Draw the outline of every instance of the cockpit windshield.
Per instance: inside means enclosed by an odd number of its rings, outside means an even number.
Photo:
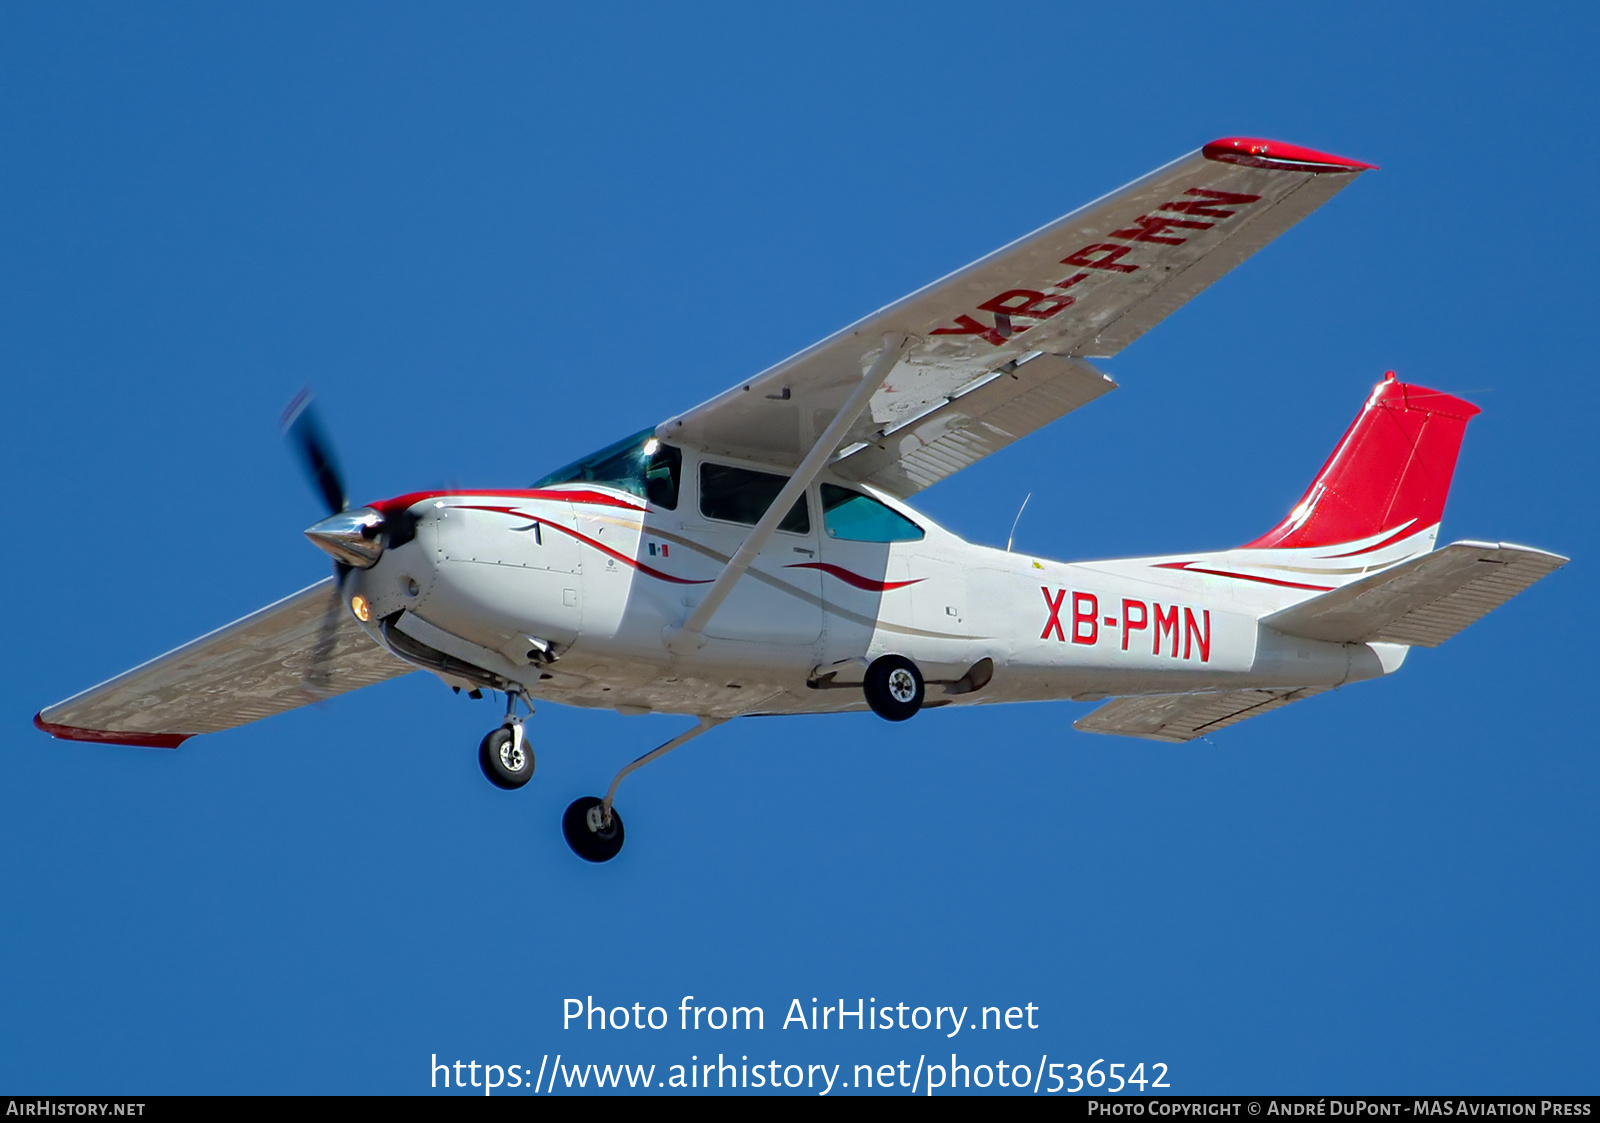
[[[677,507],[682,456],[681,450],[656,440],[653,428],[644,430],[560,469],[536,482],[532,487],[539,488],[566,483],[596,483],[623,489],[661,508],[674,511]]]

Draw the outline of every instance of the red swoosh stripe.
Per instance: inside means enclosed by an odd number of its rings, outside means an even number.
[[[833,564],[818,562],[790,564],[784,568],[803,568],[820,570],[856,588],[868,591],[885,592],[915,584],[925,579],[917,579],[895,582],[882,582],[853,572]]]
[[[1186,572],[1197,573],[1244,580],[1284,587],[1316,591],[1331,591],[1335,586],[1323,586],[1293,582],[1258,576],[1194,567],[1189,562],[1180,563],[1159,563],[1154,567],[1180,570]]]
[[[587,536],[558,524],[537,518],[508,506],[464,505],[452,505],[458,509],[473,509],[506,514],[514,517],[528,519],[550,529],[563,533],[647,575],[670,583],[683,584],[702,584],[711,583],[711,579],[687,579],[670,575],[618,552]]]
[[[1396,542],[1412,534],[1421,532],[1412,524],[1408,524],[1390,536],[1371,546],[1342,554],[1326,555],[1330,559],[1350,557],[1373,552]]]
[[[448,490],[415,492],[368,504],[373,508],[385,513],[397,510],[403,510],[428,499],[467,496],[482,496],[496,498],[551,500],[620,508],[643,513],[647,508],[600,491],[543,489],[503,490]]]

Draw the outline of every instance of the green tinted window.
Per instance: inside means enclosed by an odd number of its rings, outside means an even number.
[[[753,526],[771,505],[789,479],[785,476],[712,463],[702,463],[700,477],[700,506],[702,514],[710,518]],[[779,525],[777,529],[798,534],[809,534],[810,530],[807,502],[803,493]]]
[[[882,503],[866,495],[824,482],[820,489],[824,515],[824,525],[828,537],[840,540],[883,543],[921,540],[925,532],[914,523]]]
[[[676,510],[682,459],[681,450],[655,440],[652,429],[647,429],[546,476],[533,485],[536,489],[563,483],[588,482],[618,487],[667,510]]]

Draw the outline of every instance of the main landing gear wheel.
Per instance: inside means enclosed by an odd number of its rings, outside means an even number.
[[[485,736],[480,745],[480,765],[487,779],[497,787],[508,790],[518,789],[530,781],[535,769],[534,755],[524,736],[520,723],[513,725],[503,725]]]
[[[912,661],[899,655],[884,655],[875,660],[867,669],[863,686],[866,699],[871,709],[881,717],[890,721],[904,721],[915,715],[922,706],[925,695],[925,685],[921,673]]]
[[[563,817],[562,827],[567,843],[580,858],[597,863],[605,862],[615,857],[622,847],[624,839],[624,827],[619,815],[613,807],[609,824],[605,823],[603,800],[591,796],[580,798],[569,805]]]

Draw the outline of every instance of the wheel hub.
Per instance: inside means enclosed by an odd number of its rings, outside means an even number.
[[[916,683],[910,672],[902,668],[891,672],[887,683],[890,694],[897,701],[903,703],[909,703],[915,698],[916,690]]]
[[[499,758],[504,767],[513,772],[519,772],[523,770],[526,764],[526,755],[523,749],[515,744],[514,740],[508,740],[499,747]]]

